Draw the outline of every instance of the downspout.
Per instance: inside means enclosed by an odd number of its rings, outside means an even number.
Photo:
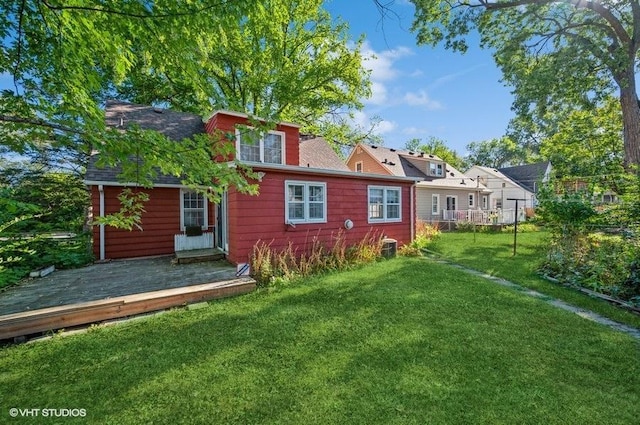
[[[99,228],[99,248],[100,260],[105,260],[105,225],[100,223]],[[102,184],[98,185],[99,195],[99,217],[104,218],[105,214],[105,207],[104,188]]]
[[[416,194],[417,183],[415,182],[414,182],[411,187],[410,205],[411,213],[411,238],[410,242],[413,242],[415,239],[415,207],[414,202]]]

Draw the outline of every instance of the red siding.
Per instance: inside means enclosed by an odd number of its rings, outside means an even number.
[[[290,241],[301,252],[309,248],[315,236],[329,246],[333,244],[332,240],[341,230],[345,233],[349,246],[358,242],[371,230],[397,240],[399,245],[410,242],[411,238],[411,182],[394,182],[357,178],[348,178],[336,176],[308,176],[283,172],[267,171],[260,186],[260,194],[254,197],[230,192],[229,197],[229,261],[236,263],[248,262],[253,246],[260,240],[270,244],[276,250],[286,248]],[[294,228],[285,224],[285,180],[325,182],[327,186],[327,223],[299,224]],[[401,187],[402,197],[402,223],[368,223],[368,185],[393,186]],[[351,219],[355,226],[350,230],[343,229],[345,219]]]
[[[236,125],[249,125],[249,119],[221,112],[214,115],[205,125],[206,131],[211,134],[218,130],[235,134],[235,129]],[[297,127],[283,124],[278,124],[275,130],[285,132],[285,145],[286,165],[290,165],[299,166],[299,130]]]
[[[127,258],[170,254],[174,254],[174,235],[180,233],[180,189],[174,188],[155,188],[143,191],[149,194],[149,200],[145,205],[145,211],[142,216],[141,224],[142,230],[134,227],[132,231],[105,226],[105,259]],[[122,191],[123,187],[116,187],[104,186],[105,214],[110,214],[116,212],[120,209],[120,203],[117,197]],[[99,191],[97,186],[91,186],[93,214],[98,217],[100,210]],[[100,249],[100,237],[99,226],[93,226],[93,247],[94,255],[99,259]],[[214,208],[210,204],[208,208],[209,226],[214,225]]]

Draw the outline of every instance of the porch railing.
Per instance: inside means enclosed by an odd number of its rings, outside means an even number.
[[[515,209],[498,209],[494,210],[442,210],[442,221],[452,221],[457,222],[461,221],[472,222],[478,224],[511,224],[515,222]],[[524,211],[520,211],[518,218],[519,221],[525,221],[525,215]]]

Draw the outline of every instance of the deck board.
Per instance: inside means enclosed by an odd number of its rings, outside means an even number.
[[[248,293],[255,289],[255,281],[250,278],[238,278],[229,280],[140,293],[112,298],[27,311],[0,316],[0,340],[41,333],[76,326],[83,325],[155,311],[226,297]]]

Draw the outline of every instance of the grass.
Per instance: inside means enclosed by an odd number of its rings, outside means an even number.
[[[306,279],[304,283],[256,292],[246,296],[211,303],[206,309],[176,310],[163,315],[116,326],[91,329],[89,333],[5,348],[0,353],[0,422],[7,421],[9,408],[86,408],[86,418],[64,419],[64,423],[134,424],[140,423],[277,424],[471,424],[617,424],[635,423],[640,403],[640,345],[635,339],[485,280],[423,258],[396,258],[356,270]]]
[[[604,301],[590,297],[575,290],[549,281],[540,277],[537,270],[545,257],[545,246],[548,242],[548,233],[542,232],[518,233],[517,238],[517,252],[513,257],[513,233],[476,233],[475,238],[473,233],[453,232],[443,232],[440,237],[430,248],[453,262],[503,278],[582,308],[588,309],[613,320],[640,328],[640,316],[612,305]]]

